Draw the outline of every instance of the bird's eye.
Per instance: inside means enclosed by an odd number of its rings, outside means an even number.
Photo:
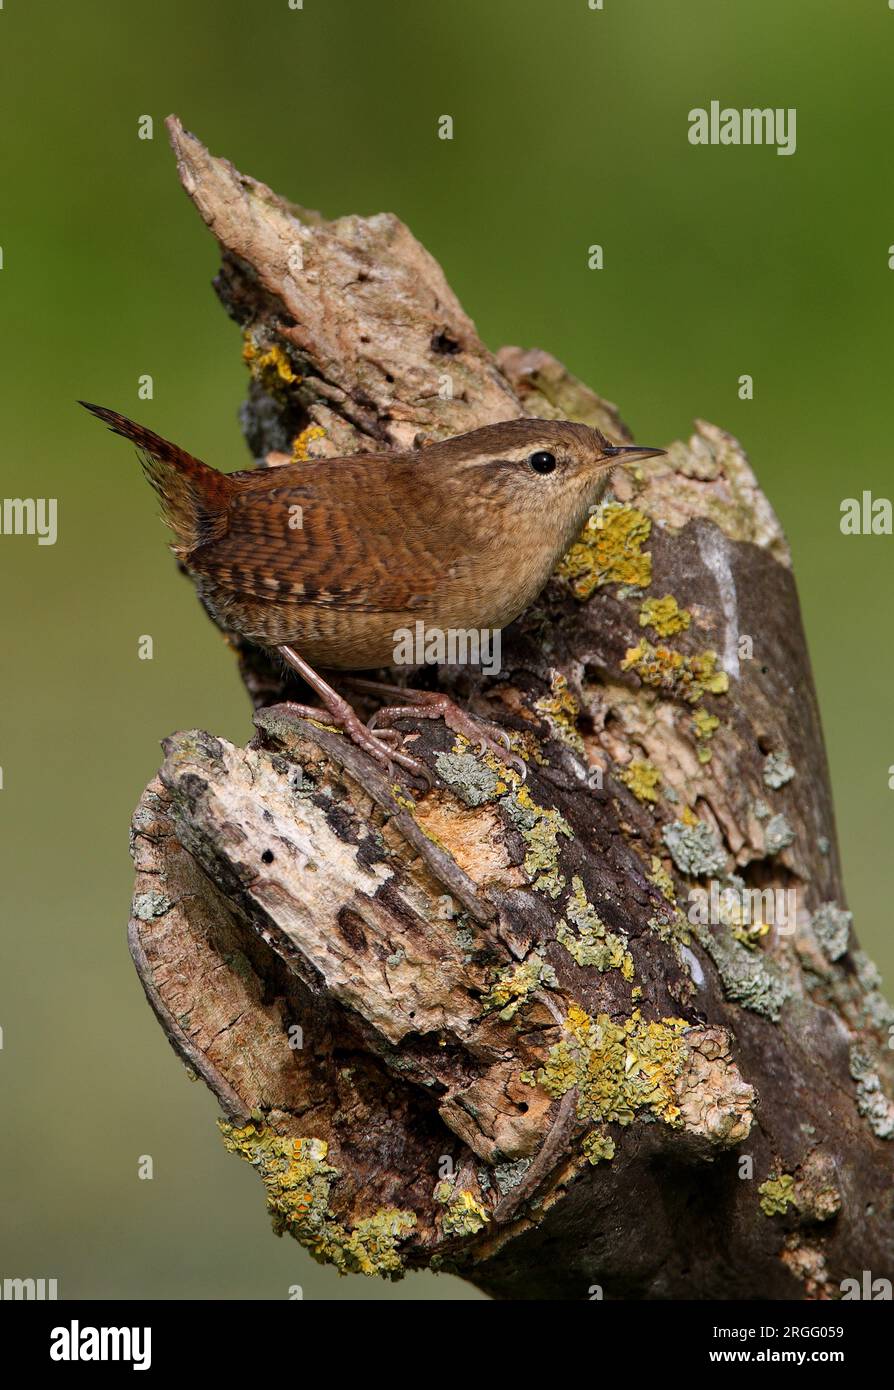
[[[556,467],[556,458],[551,452],[543,450],[539,450],[532,453],[529,457],[528,461],[530,466],[536,473],[544,475],[553,472]]]

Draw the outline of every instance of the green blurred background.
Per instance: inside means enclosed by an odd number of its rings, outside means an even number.
[[[25,537],[0,537],[3,611],[2,826],[0,1276],[58,1276],[63,1297],[284,1298],[295,1282],[312,1298],[477,1298],[460,1281],[417,1275],[396,1286],[336,1275],[269,1233],[258,1178],[220,1145],[211,1095],[188,1082],[145,1003],[124,943],[132,876],[126,837],[132,805],[158,765],[160,737],[198,725],[242,742],[252,734],[246,700],[230,656],[165,552],[165,533],[133,455],[73,404],[81,396],[124,410],[224,469],[247,465],[236,414],[246,384],[239,334],[210,291],[217,247],[179,187],[161,121],[172,110],[211,147],[283,194],[328,213],[395,211],[435,254],[487,342],[544,346],[619,406],[640,440],[658,444],[687,433],[694,415],[719,423],[741,437],[791,541],[826,731],[849,896],[863,944],[890,973],[894,959],[886,922],[891,880],[890,615],[894,537],[842,537],[837,521],[843,496],[891,493],[891,288],[894,17],[885,0],[682,0],[607,0],[601,13],[582,0],[310,0],[293,12],[283,0],[162,0],[126,6],[114,0],[8,0],[0,11],[2,495],[58,497],[61,535],[54,548]],[[687,143],[687,112],[716,99],[729,106],[797,107],[798,153],[783,159],[767,148],[694,148]],[[605,270],[587,270],[587,246],[605,246]],[[438,116],[455,117],[453,143],[436,139]],[[138,1155],[154,1156],[155,1180],[137,1180]],[[738,401],[739,374],[754,375],[755,400]],[[137,400],[137,377],[154,376],[155,400]],[[155,660],[137,660],[137,638],[154,636]],[[155,140],[136,139],[140,115],[155,117]]]

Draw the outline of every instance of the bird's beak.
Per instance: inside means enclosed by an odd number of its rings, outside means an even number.
[[[663,455],[667,452],[661,448],[632,445],[623,445],[621,446],[607,446],[603,451],[607,458],[613,462],[631,462]]]

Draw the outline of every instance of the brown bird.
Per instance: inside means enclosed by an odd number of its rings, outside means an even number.
[[[203,603],[222,628],[280,653],[320,697],[331,719],[377,759],[425,776],[423,763],[396,748],[397,731],[373,726],[408,714],[444,718],[450,727],[506,756],[466,713],[438,693],[400,690],[404,704],[379,711],[369,727],[318,673],[319,668],[358,671],[394,664],[397,632],[421,621],[427,631],[501,630],[532,604],[606,488],[614,464],[660,454],[660,449],[612,445],[600,431],[578,423],[519,417],[406,452],[362,454],[224,474],[115,411],[80,402],[115,432],[136,444],[146,473],[160,498],[163,518],[175,536],[172,548],[194,580]],[[319,717],[320,710],[292,706],[301,715]]]

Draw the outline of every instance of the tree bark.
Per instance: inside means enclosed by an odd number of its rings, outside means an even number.
[[[278,704],[299,688],[261,652],[232,638],[256,712],[257,737],[244,749],[204,732],[176,733],[134,816],[135,897],[129,937],[142,984],[174,1048],[220,1099],[225,1143],[258,1167],[275,1226],[342,1270],[396,1277],[411,1268],[450,1269],[498,1298],[840,1298],[845,1279],[892,1276],[892,1013],[870,961],[857,947],[845,907],[821,729],[786,541],[738,442],[719,428],[700,422],[655,468],[618,470],[611,491],[533,609],[504,634],[500,675],[442,667],[438,684],[505,729],[528,763],[527,781],[453,737],[439,721],[403,722],[435,785],[415,798],[324,722],[295,721]],[[631,438],[615,410],[543,351],[486,350],[435,261],[393,215],[326,220],[291,204],[206,151],[173,117],[168,124],[182,183],[223,250],[217,293],[242,330],[251,380],[242,423],[257,465],[407,445],[526,413],[596,423],[618,442]]]

